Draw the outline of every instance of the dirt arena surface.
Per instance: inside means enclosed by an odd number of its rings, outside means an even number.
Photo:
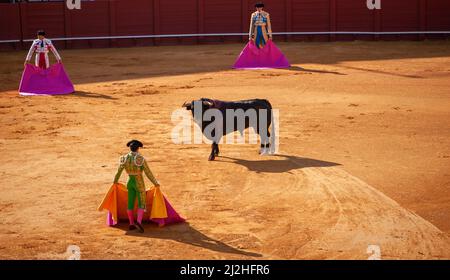
[[[421,259],[450,258],[450,41],[427,42],[380,42],[282,43],[278,44],[293,65],[289,70],[238,71],[229,69],[242,48],[243,44],[149,47],[116,49],[60,50],[66,68],[78,92],[67,96],[19,97],[17,90],[26,51],[0,52],[0,259],[66,259],[66,247],[73,244],[80,247],[82,259],[368,259],[368,245],[380,245],[382,259]],[[171,113],[185,102],[202,97],[233,100],[266,97],[280,112],[280,153],[276,156],[258,156],[258,145],[221,145],[221,156],[215,162],[207,162],[210,145],[177,145],[171,142]],[[127,224],[112,228],[104,226],[106,213],[95,211],[111,184],[117,168],[119,156],[127,152],[125,144],[132,137],[141,140],[146,147],[142,152],[173,206],[189,223],[160,228],[147,224],[145,234],[127,233]],[[124,173],[120,182],[127,182]]]

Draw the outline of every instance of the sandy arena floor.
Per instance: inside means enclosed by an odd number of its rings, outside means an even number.
[[[288,70],[235,71],[229,69],[242,48],[242,44],[81,50],[60,50],[65,66],[77,89],[74,95],[54,97],[19,97],[17,90],[26,52],[0,52],[0,259],[65,259],[68,245],[79,245],[82,259],[368,259],[367,245],[379,245],[383,259],[415,259],[450,258],[450,41],[423,42],[278,43],[294,66]],[[185,102],[202,97],[233,100],[259,97],[268,99],[280,112],[280,156],[259,157],[257,145],[221,145],[222,157],[208,163],[209,145],[176,145],[171,142],[171,113]],[[125,224],[115,228],[105,227],[105,213],[95,211],[113,179],[120,155],[127,152],[125,144],[131,138],[141,139],[147,147],[142,152],[150,161],[152,170],[162,184],[162,189],[179,212],[188,219],[189,223],[161,228],[147,224],[145,234],[127,233]]]

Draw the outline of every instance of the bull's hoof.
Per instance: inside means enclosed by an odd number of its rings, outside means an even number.
[[[214,161],[215,157],[213,154],[209,156],[208,160],[210,161]]]

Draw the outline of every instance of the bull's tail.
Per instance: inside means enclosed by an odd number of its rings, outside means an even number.
[[[275,125],[279,125],[275,123],[274,112],[274,111],[271,107],[271,123],[270,142],[270,148],[269,153],[272,154],[276,154],[278,151],[278,143],[276,143],[276,138],[277,140],[275,133],[276,132]]]

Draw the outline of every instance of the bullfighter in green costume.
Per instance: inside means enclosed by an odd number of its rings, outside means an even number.
[[[113,183],[117,183],[124,169],[129,176],[127,184],[128,196],[128,203],[127,212],[130,224],[128,229],[135,230],[137,225],[140,232],[144,232],[142,225],[142,221],[143,215],[146,210],[146,192],[143,174],[143,171],[148,178],[155,186],[159,187],[159,183],[155,178],[150,169],[144,157],[138,152],[140,147],[144,146],[139,140],[133,140],[127,143],[127,147],[129,147],[131,151],[125,155],[121,156],[118,170]],[[133,211],[136,199],[138,203],[137,222],[135,225],[134,218]]]

